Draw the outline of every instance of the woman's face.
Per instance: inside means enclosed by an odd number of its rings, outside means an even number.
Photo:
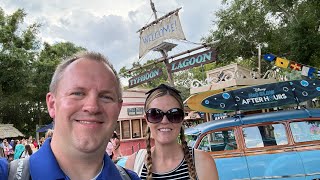
[[[182,124],[182,122],[178,123],[174,123],[170,122],[167,118],[167,116],[164,116],[161,122],[157,123],[151,123],[147,121],[148,125],[150,128],[151,134],[153,138],[154,138],[156,143],[163,144],[167,144],[176,143],[177,139],[179,135]],[[165,112],[173,108],[181,108],[180,105],[177,100],[173,97],[169,95],[165,95],[154,99],[149,105],[148,109],[147,110],[151,108],[157,108]]]

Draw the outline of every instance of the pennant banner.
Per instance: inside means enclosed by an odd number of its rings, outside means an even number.
[[[301,71],[302,65],[295,62],[291,62],[290,67],[290,68],[294,70]]]
[[[315,69],[311,67],[304,66],[303,65],[301,74],[305,76],[312,77],[313,77],[313,73],[315,72]]]
[[[287,68],[289,65],[290,61],[282,58],[277,57],[276,60],[275,65],[282,68]]]
[[[287,60],[276,56],[272,54],[266,54],[263,56],[265,60],[270,62],[275,61],[275,65],[278,67],[283,68],[287,69],[286,68],[290,67],[290,69],[294,70],[301,71],[301,75],[311,77],[311,78],[314,77],[314,73],[317,73],[317,76],[320,77],[320,70],[317,71],[315,68],[308,66],[297,63],[296,62]]]

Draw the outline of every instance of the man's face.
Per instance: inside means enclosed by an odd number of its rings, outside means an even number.
[[[47,103],[49,114],[55,121],[55,125],[54,136],[52,140],[68,146],[71,151],[90,152],[96,152],[97,150],[104,151],[107,144],[106,139],[110,138],[115,128],[122,104],[118,99],[119,99],[117,92],[117,82],[115,77],[110,68],[107,68],[103,63],[96,61],[84,59],[80,59],[67,66],[59,83],[55,94],[51,93],[47,93]]]

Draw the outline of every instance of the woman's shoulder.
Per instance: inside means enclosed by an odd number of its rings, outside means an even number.
[[[129,156],[128,157],[127,161],[126,162],[125,166],[127,169],[134,170],[135,166],[134,168],[136,162],[136,158],[142,158],[139,160],[143,159],[145,159],[139,156],[144,156],[146,153],[146,149],[140,149],[140,150],[136,152]],[[143,163],[143,160],[142,161]]]
[[[137,152],[134,153],[129,156],[128,157],[126,161],[125,166],[127,169],[133,170],[134,168],[134,164]]]

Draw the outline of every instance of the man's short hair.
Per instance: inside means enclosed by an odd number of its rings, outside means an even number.
[[[118,89],[117,87],[118,100],[122,101],[122,87],[119,76],[118,75],[113,66],[105,56],[104,56],[100,53],[84,51],[82,51],[75,54],[70,58],[65,59],[60,62],[57,67],[52,77],[52,79],[49,88],[50,92],[56,94],[57,87],[59,82],[63,76],[65,69],[71,64],[81,58],[83,58],[96,61],[101,62],[111,69],[116,78]]]

